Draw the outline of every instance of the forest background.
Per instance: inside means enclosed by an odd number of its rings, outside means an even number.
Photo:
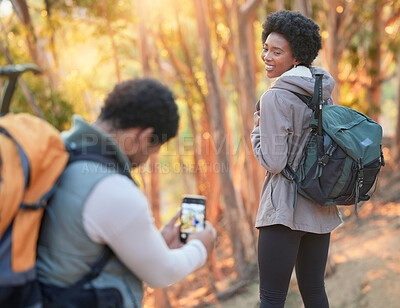
[[[96,119],[105,96],[120,81],[137,77],[148,77],[157,79],[171,88],[175,94],[181,117],[179,135],[163,147],[160,153],[151,157],[149,163],[134,172],[150,202],[158,228],[177,212],[184,193],[201,194],[207,196],[207,218],[218,228],[218,246],[205,267],[176,286],[158,290],[147,289],[144,301],[145,307],[188,307],[217,301],[229,296],[256,276],[256,249],[257,235],[254,222],[265,171],[253,157],[249,136],[253,126],[254,106],[261,94],[269,88],[271,81],[266,78],[264,65],[260,59],[262,23],[269,13],[283,9],[299,11],[317,22],[321,28],[323,48],[314,64],[326,68],[335,79],[336,85],[333,96],[336,103],[356,109],[367,114],[383,126],[385,136],[393,142],[389,157],[397,162],[400,152],[400,34],[400,1],[396,0],[143,0],[44,0],[0,0],[0,67],[12,64],[34,63],[44,71],[41,75],[26,73],[20,78],[11,109],[15,112],[28,112],[44,118],[61,130],[69,129],[72,114],[77,113],[91,122]],[[344,218],[353,214],[349,208],[342,208]],[[4,87],[6,79],[0,79],[0,90]]]

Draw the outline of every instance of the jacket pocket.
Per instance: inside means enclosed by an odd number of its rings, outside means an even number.
[[[257,215],[257,221],[263,221],[266,217],[270,217],[275,211],[276,209],[273,204],[272,199],[272,192],[273,192],[271,180],[269,179],[268,181],[264,182],[264,184],[261,195],[259,207]]]
[[[273,200],[273,196],[274,188],[273,189],[272,184],[271,182],[270,196],[270,200],[273,207],[276,212],[277,207],[276,209],[276,207]]]

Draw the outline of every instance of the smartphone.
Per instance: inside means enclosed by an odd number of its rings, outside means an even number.
[[[205,226],[206,216],[206,197],[199,195],[184,195],[181,207],[181,215],[180,236],[181,242],[185,243],[189,235],[189,234],[197,232],[204,230]]]

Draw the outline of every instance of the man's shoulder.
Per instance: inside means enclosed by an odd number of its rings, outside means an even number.
[[[120,196],[127,197],[131,197],[146,198],[145,196],[136,183],[127,177],[121,174],[117,173],[109,174],[99,181],[96,186],[97,193],[112,195],[117,197]]]
[[[141,217],[147,213],[149,209],[147,199],[141,190],[133,182],[123,175],[117,174],[112,174],[99,181],[93,189],[85,202],[84,209],[84,218],[96,221],[96,224],[106,226],[110,224],[114,224],[113,221],[119,226],[134,221],[139,217]]]

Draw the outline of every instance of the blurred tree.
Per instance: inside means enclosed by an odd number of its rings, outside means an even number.
[[[252,152],[252,147],[250,141],[250,134],[253,128],[253,119],[254,107],[257,100],[255,90],[255,73],[253,69],[255,60],[255,49],[248,46],[254,46],[259,41],[254,39],[253,24],[257,9],[262,1],[249,0],[240,6],[237,0],[232,2],[231,7],[226,0],[222,0],[226,22],[230,35],[229,39],[228,52],[233,53],[234,61],[230,61],[233,73],[232,76],[235,81],[236,90],[238,94],[238,100],[241,122],[241,140],[243,144],[240,150],[244,152],[244,167],[246,174],[244,182],[248,185],[243,186],[245,199],[244,205],[247,207],[247,215],[249,223],[249,227],[253,228],[255,221],[255,214],[258,208],[259,196],[261,189],[262,178],[259,177],[259,171],[260,167]]]
[[[397,93],[396,97],[397,103],[397,114],[396,129],[394,139],[394,148],[393,146],[394,153],[393,158],[394,156],[394,160],[398,162],[400,158],[400,46],[399,44],[397,55],[397,69],[396,73],[397,85]]]
[[[370,79],[366,97],[368,104],[368,113],[373,120],[378,121],[380,111],[382,92],[382,64],[381,66],[382,58],[383,24],[383,16],[384,0],[375,0],[372,9],[374,16],[372,19],[372,25],[371,38],[367,54],[367,63],[366,63],[368,75]]]
[[[211,130],[209,120],[207,117],[207,108],[209,104],[201,89],[199,81],[196,76],[195,67],[192,56],[183,32],[181,18],[179,17],[177,4],[175,10],[177,26],[178,41],[183,51],[181,55],[184,59],[180,60],[167,42],[166,35],[161,26],[157,34],[160,41],[167,52],[171,63],[175,71],[175,76],[182,89],[184,100],[187,104],[190,127],[192,133],[193,155],[193,170],[196,180],[197,193],[206,196],[207,200],[207,219],[215,226],[217,226],[221,211],[220,202],[220,185],[215,167],[217,166],[215,154],[215,148],[210,133]],[[215,289],[214,280],[222,280],[222,273],[216,264],[215,253],[210,256],[209,262],[213,276],[211,283],[211,287]],[[195,119],[195,108],[202,104],[201,111]]]
[[[106,22],[107,28],[107,32],[110,39],[112,48],[114,64],[115,66],[116,78],[117,82],[121,82],[120,66],[119,62],[118,53],[115,40],[114,32],[111,26],[111,22],[106,1],[107,0],[102,0],[100,1],[101,5],[101,8],[103,16]]]
[[[323,49],[324,55],[324,59],[327,64],[328,71],[335,80],[335,86],[333,96],[334,101],[338,103],[341,83],[339,76],[339,63],[345,50],[354,34],[358,32],[361,26],[356,8],[358,0],[355,0],[350,2],[343,0],[329,0],[322,3],[322,10],[318,10],[315,14],[317,16],[316,21],[321,20],[319,24],[322,28],[322,35],[325,45]]]
[[[311,9],[310,4],[311,6],[311,1],[309,0],[293,0],[294,2],[294,10],[299,12],[308,17],[311,17]]]
[[[15,89],[15,93],[12,100],[10,111],[15,112],[28,112],[45,119],[60,130],[67,128],[74,110],[71,105],[64,99],[62,94],[57,90],[50,91],[47,89],[48,83],[41,77],[27,75],[18,77],[18,85],[20,86]],[[9,46],[5,45],[0,39],[0,49],[8,64],[17,64],[12,58],[9,50]],[[26,79],[28,81],[29,87],[25,81]],[[3,34],[4,32],[4,27],[2,24]],[[29,60],[23,60],[24,62]]]
[[[35,27],[32,22],[32,19],[29,12],[28,6],[25,0],[11,0],[15,12],[18,17],[23,24],[26,35],[27,46],[28,46],[31,57],[35,64],[42,68],[45,73],[49,79],[51,88],[54,89],[56,88],[58,84],[56,76],[53,71],[41,43],[36,34]]]
[[[283,10],[285,9],[285,1],[283,0],[275,0],[275,7],[276,11]]]
[[[160,189],[159,158],[158,153],[155,153],[150,156],[149,167],[150,165],[150,174],[149,199],[156,226],[159,230],[162,227],[161,222],[160,207],[161,209],[160,198]],[[148,10],[145,2],[139,1],[138,6],[138,10],[140,17],[138,29],[139,31],[139,37],[140,53],[143,72],[143,77],[150,78],[152,74],[150,67],[150,54],[148,48],[147,32],[144,18],[148,15]],[[166,290],[161,288],[154,289],[154,308],[171,308]],[[116,67],[119,67],[117,51],[116,51],[114,39],[108,19],[107,24],[108,22],[109,34],[112,42],[114,53],[114,58]],[[102,0],[103,4],[103,10],[106,11],[105,0]],[[117,68],[117,79],[120,80],[119,70]]]
[[[229,158],[226,145],[225,135],[225,128],[223,122],[223,112],[221,104],[221,92],[219,83],[215,72],[211,53],[210,38],[207,8],[204,2],[200,0],[194,0],[195,9],[195,13],[198,29],[200,50],[202,57],[204,70],[206,74],[207,81],[208,95],[211,107],[211,122],[215,143],[218,147],[217,154],[216,152],[218,165],[224,170],[219,173],[221,183],[221,187],[226,207],[225,215],[228,221],[228,229],[233,247],[233,253],[235,261],[235,265],[239,278],[245,274],[246,265],[244,245],[242,239],[237,218],[239,215],[239,207],[232,179]]]

